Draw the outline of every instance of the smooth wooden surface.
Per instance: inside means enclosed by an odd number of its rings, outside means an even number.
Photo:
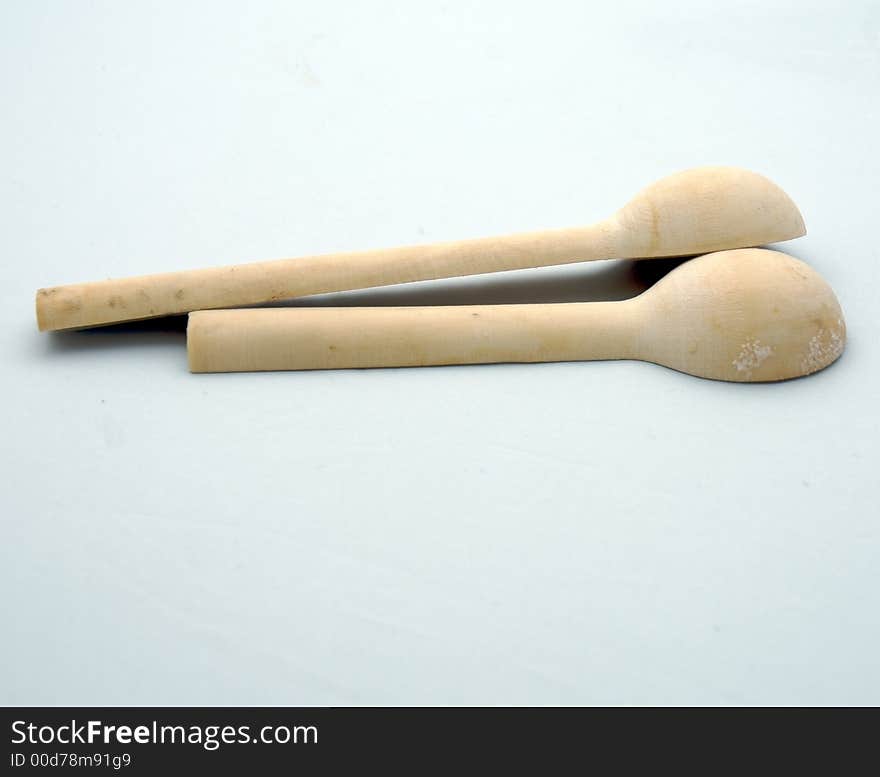
[[[207,309],[248,305],[323,293],[442,278],[602,259],[685,255],[785,241],[805,234],[804,223],[796,206],[777,185],[756,173],[732,167],[703,167],[671,175],[645,188],[610,218],[589,226],[427,245],[287,259],[62,286],[40,289],[35,297],[38,326],[42,331],[80,328]]]
[[[378,308],[283,308],[201,311],[190,314],[187,337],[190,368],[193,372],[218,372],[411,366],[510,362],[539,362],[630,358],[654,362],[701,377],[742,382],[781,380],[815,372],[833,362],[843,350],[845,339],[843,316],[833,291],[817,273],[804,263],[780,252],[757,249],[717,252],[685,262],[637,298],[620,302],[513,305]]]

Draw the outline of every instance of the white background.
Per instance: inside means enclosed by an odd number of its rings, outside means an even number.
[[[875,2],[340,2],[6,2],[0,6],[0,218],[4,267],[0,305],[3,378],[0,704],[627,704],[880,703],[880,533],[878,529],[878,138],[880,134],[880,6]],[[810,234],[785,248],[816,267],[837,290],[849,327],[848,350],[835,366],[810,378],[768,386],[707,382],[651,365],[630,362],[198,376],[187,372],[183,334],[174,321],[126,332],[38,334],[32,300],[38,286],[217,264],[582,224],[605,217],[645,183],[701,163],[747,166],[776,180],[801,206]],[[634,295],[646,282],[631,263],[599,263],[339,295],[318,302],[387,304],[615,299]]]

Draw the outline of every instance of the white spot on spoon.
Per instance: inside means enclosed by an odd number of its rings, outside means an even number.
[[[766,345],[762,345],[758,339],[749,339],[742,346],[739,355],[732,363],[741,374],[747,379],[751,377],[753,370],[757,369],[773,352],[772,346]]]
[[[844,338],[842,334],[844,327],[842,319],[838,319],[837,328],[821,329],[809,341],[808,348],[801,365],[804,372],[809,373],[815,372],[830,364],[838,358],[844,349]]]

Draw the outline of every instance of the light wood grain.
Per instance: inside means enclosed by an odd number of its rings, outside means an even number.
[[[277,260],[45,288],[36,293],[37,324],[42,331],[81,328],[207,309],[257,304],[315,294],[434,279],[611,258],[659,257],[694,254],[782,241],[804,235],[804,223],[796,206],[776,184],[753,172],[730,167],[703,167],[672,175],[649,186],[609,218],[588,226],[434,244]]]
[[[202,311],[190,313],[187,338],[190,368],[193,372],[292,370],[639,358],[701,377],[742,382],[782,380],[818,371],[834,361],[843,350],[846,334],[842,312],[831,287],[808,265],[780,252],[756,249],[716,252],[682,264],[637,298],[620,302],[389,308],[283,308]]]

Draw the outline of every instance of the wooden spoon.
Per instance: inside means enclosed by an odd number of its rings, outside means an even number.
[[[635,299],[614,302],[428,307],[356,308],[280,308],[201,311],[190,314],[187,334],[190,370],[198,372],[347,368],[613,359],[635,359],[658,363],[699,377],[742,382],[775,381],[806,375],[826,367],[842,353],[846,335],[842,312],[832,289],[811,267],[781,252],[747,248],[710,254],[685,262]]]
[[[400,283],[601,259],[678,256],[785,241],[806,234],[798,208],[780,188],[764,177],[740,168],[704,167],[675,174],[650,185],[608,219],[589,226],[435,244],[271,261],[39,289],[35,300],[40,331],[79,328],[207,309],[248,305],[327,292],[366,288]]]

